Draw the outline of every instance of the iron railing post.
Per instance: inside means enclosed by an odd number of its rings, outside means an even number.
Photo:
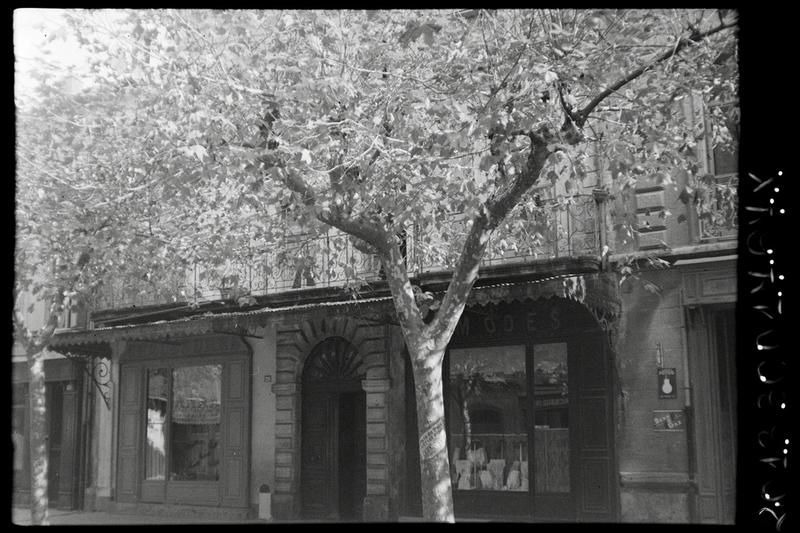
[[[593,189],[593,196],[595,204],[596,222],[596,234],[595,241],[602,261],[604,262],[607,255],[603,255],[603,250],[608,244],[608,240],[606,220],[606,206],[610,195],[608,191],[601,188]]]

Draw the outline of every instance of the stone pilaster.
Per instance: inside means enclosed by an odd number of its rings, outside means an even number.
[[[298,512],[299,496],[299,476],[300,432],[299,421],[301,385],[291,381],[290,383],[275,383],[272,388],[276,401],[275,434],[275,484],[272,503],[274,516],[278,519],[286,519],[296,517]]]
[[[390,380],[387,378],[367,379],[362,380],[362,387],[366,394],[366,418],[367,426],[366,430],[367,444],[366,470],[367,474],[366,485],[366,494],[363,504],[363,520],[368,521],[387,521],[389,512],[388,467],[389,461],[387,441],[387,394],[390,388]]]

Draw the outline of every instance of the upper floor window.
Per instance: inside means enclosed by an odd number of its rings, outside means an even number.
[[[737,101],[717,101],[704,103],[694,104],[701,109],[702,130],[704,134],[700,143],[698,154],[701,160],[700,178],[697,183],[697,204],[699,224],[699,236],[702,241],[736,238],[738,223],[738,151],[739,129],[739,110]]]

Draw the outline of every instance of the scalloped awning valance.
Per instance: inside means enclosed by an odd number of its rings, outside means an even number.
[[[609,341],[613,346],[616,341],[616,329],[622,310],[619,289],[618,274],[599,272],[588,274],[555,276],[525,283],[507,283],[475,288],[471,294],[467,304],[484,305],[528,300],[547,299],[554,297],[573,300],[586,306],[604,331],[610,335]]]
[[[368,308],[383,309],[392,304],[390,295],[356,300],[308,304],[277,308],[266,308],[249,311],[202,315],[166,321],[98,328],[87,330],[70,330],[57,332],[49,346],[58,351],[67,350],[82,351],[78,348],[126,340],[149,340],[154,341],[217,333],[235,333],[246,334],[247,328],[266,325],[267,316],[291,313],[300,313],[322,308],[334,308],[338,313],[361,312]],[[612,273],[593,273],[587,274],[557,276],[532,281],[496,284],[474,288],[468,302],[470,306],[558,297],[577,301],[588,308],[604,330],[612,334],[621,313],[621,304],[619,299],[617,276]]]

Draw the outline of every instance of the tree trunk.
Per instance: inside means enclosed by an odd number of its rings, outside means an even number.
[[[445,417],[443,396],[442,369],[443,350],[438,352],[417,353],[411,352],[411,356],[415,387],[418,425],[423,516],[425,520],[441,522],[454,522],[454,516],[450,470],[445,429]]]
[[[463,447],[462,449],[465,454],[471,449],[471,420],[469,412],[468,395],[464,394],[461,407],[461,410],[463,422],[463,431],[464,435],[463,440]]]
[[[29,351],[27,355],[28,359],[29,379],[29,449],[31,465],[31,479],[30,500],[31,520],[33,525],[49,525],[48,508],[48,467],[45,392],[44,350],[40,349],[36,351]]]

